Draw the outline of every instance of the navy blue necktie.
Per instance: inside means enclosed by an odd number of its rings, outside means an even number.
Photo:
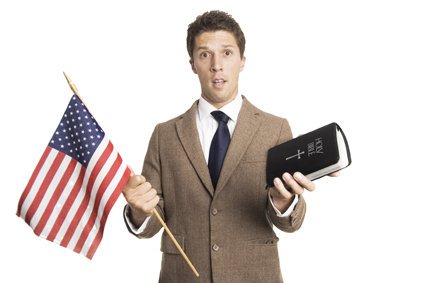
[[[211,178],[214,188],[216,187],[220,174],[223,162],[230,142],[230,133],[227,124],[229,117],[224,113],[220,111],[214,111],[210,113],[217,121],[219,124],[216,132],[212,140],[209,153],[208,167],[209,169]]]

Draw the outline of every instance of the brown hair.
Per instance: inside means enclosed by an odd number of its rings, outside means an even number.
[[[243,33],[238,23],[234,20],[232,16],[222,11],[215,10],[213,11],[205,12],[205,13],[197,17],[193,23],[189,24],[187,32],[187,50],[189,54],[190,58],[192,58],[194,45],[195,43],[195,38],[199,35],[204,32],[208,32],[224,30],[225,31],[231,32],[234,36],[237,42],[241,57],[242,58],[244,53],[246,40]]]

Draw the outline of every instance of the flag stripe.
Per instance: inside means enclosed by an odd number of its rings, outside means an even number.
[[[25,218],[25,222],[30,225],[31,220],[40,204],[40,203],[50,184],[55,175],[56,172],[61,164],[61,163],[65,156],[66,155],[58,151],[58,153],[55,158],[52,165],[49,169],[38,191],[27,212]]]
[[[55,240],[64,222],[67,217],[70,210],[82,187],[84,178],[85,172],[86,171],[84,167],[81,167],[74,185],[60,212],[57,217],[55,222],[46,239],[50,241],[60,242],[59,240]]]
[[[45,160],[43,165],[40,169],[40,171],[38,175],[36,175],[33,184],[30,188],[28,192],[28,194],[22,205],[21,213],[20,217],[25,220],[26,215],[28,212],[28,210],[35,198],[38,192],[38,191],[42,184],[45,177],[53,163],[57,155],[57,151],[52,149],[49,153]]]
[[[71,158],[69,163],[59,183],[54,190],[52,195],[40,219],[34,229],[34,234],[40,235],[44,228],[53,211],[55,206],[58,202],[59,198],[66,187],[72,175],[77,164],[76,160]]]
[[[46,208],[49,202],[49,200],[52,196],[56,188],[60,181],[63,174],[65,173],[68,166],[72,159],[72,158],[67,155],[65,155],[62,161],[49,184],[46,188],[46,190],[40,202],[38,207],[33,216],[31,220],[30,225],[33,229],[37,226],[43,214],[43,212]],[[58,153],[55,149],[56,153],[52,150],[51,154],[57,156]],[[48,168],[43,168],[41,172],[48,172]]]
[[[100,185],[98,190],[96,194],[95,200],[92,211],[90,216],[74,249],[75,252],[79,253],[81,250],[95,223],[98,212],[99,207],[103,196],[110,183],[114,177],[118,170],[122,162],[121,158],[117,155],[113,164],[107,173],[105,177]]]
[[[28,195],[33,185],[35,180],[39,173],[43,165],[50,153],[51,149],[50,147],[46,147],[46,148],[34,171],[32,174],[30,179],[23,193],[20,198],[18,205],[17,216],[21,217],[22,207],[22,206]]]
[[[90,197],[94,182],[102,167],[112,152],[112,145],[110,142],[99,159],[96,163],[92,172],[90,175],[87,187],[82,201],[80,205],[65,234],[65,235],[60,244],[62,246],[68,246],[69,243],[86,209],[89,204]]]
[[[68,206],[68,211],[61,226],[55,237],[55,242],[60,244],[64,238],[68,229],[72,222],[76,214],[80,204],[83,200],[86,193],[87,187],[88,182],[92,174],[93,170],[96,165],[97,161],[102,155],[109,142],[108,138],[104,138],[94,153],[86,169],[84,166],[82,167],[83,173],[81,176],[81,180],[80,187],[76,188],[76,193]],[[66,246],[69,247],[69,244]]]
[[[123,175],[124,174],[127,167],[125,164],[121,164],[114,178],[110,183],[108,187],[105,192],[106,197],[105,195],[102,199],[99,208],[100,212],[99,212],[97,217],[96,217],[94,226],[90,232],[86,241],[85,242],[83,247],[81,253],[86,254],[95,239],[96,235],[101,228],[100,225],[104,210],[109,200],[109,198],[114,192],[115,189],[116,191],[118,184],[119,186],[120,179]]]
[[[68,247],[74,249],[78,243],[79,239],[84,233],[84,228],[89,219],[94,207],[96,200],[96,196],[101,188],[99,187],[102,183],[104,178],[110,169],[118,154],[112,147],[112,152],[104,162],[103,166],[98,174],[98,176],[93,183],[93,187],[92,187],[89,201],[86,209],[81,219],[80,220],[79,224],[76,228],[74,234],[69,242]],[[101,146],[108,147],[110,142],[105,140]],[[92,166],[95,167],[96,165]],[[83,196],[86,197],[88,196]]]
[[[100,226],[100,228],[97,233],[95,238],[86,254],[86,256],[90,259],[93,257],[103,237],[103,233],[105,226],[106,221],[110,211],[121,193],[121,189],[118,189],[124,187],[131,173],[130,169],[127,166],[126,169],[113,193],[108,200],[107,204],[105,205],[105,209],[102,216]]]

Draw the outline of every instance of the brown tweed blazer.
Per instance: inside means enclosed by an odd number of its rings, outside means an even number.
[[[305,202],[301,195],[291,217],[278,218],[268,200],[265,169],[267,149],[292,138],[291,130],[286,120],[266,113],[256,108],[244,97],[242,106],[216,189],[213,189],[207,165],[200,144],[195,120],[197,108],[197,102],[184,114],[167,122],[157,125],[152,135],[145,159],[142,173],[161,196],[157,209],[200,274],[198,279],[194,274],[164,231],[161,242],[162,264],[159,282],[168,283],[188,283],[193,282],[238,283],[273,283],[282,282],[277,245],[278,239],[273,230],[273,224],[282,231],[293,232],[300,228],[305,214]],[[151,217],[144,232],[136,236],[146,238],[154,236],[162,227],[155,217]]]

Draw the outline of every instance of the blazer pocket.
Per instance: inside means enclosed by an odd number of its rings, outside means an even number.
[[[160,247],[161,252],[168,254],[180,254],[179,250],[177,248],[171,238],[165,232],[162,234],[161,243],[161,249]],[[184,236],[174,235],[174,237],[184,251],[185,249],[184,240]]]
[[[251,246],[255,245],[256,246],[276,246],[279,240],[280,239],[276,237],[274,238],[268,238],[258,239],[247,241],[247,244]]]

